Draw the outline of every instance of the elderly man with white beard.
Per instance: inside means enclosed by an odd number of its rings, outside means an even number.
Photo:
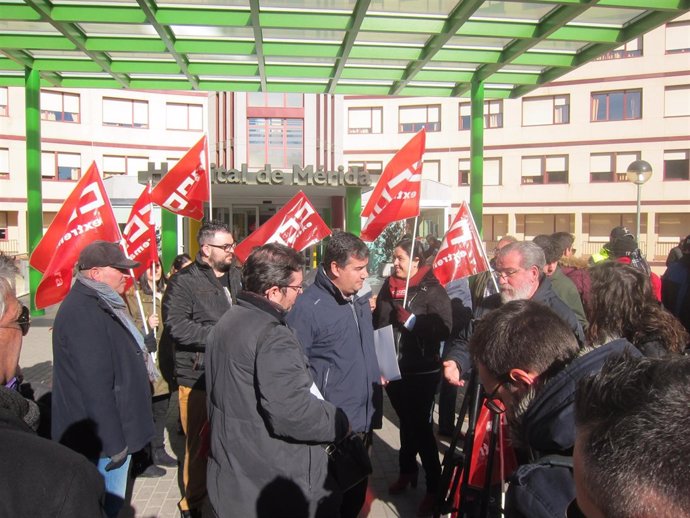
[[[449,383],[455,385],[464,385],[463,379],[471,367],[468,343],[474,328],[474,321],[479,320],[489,312],[508,302],[516,300],[531,300],[542,304],[550,308],[570,327],[581,347],[585,342],[584,332],[574,313],[554,292],[550,281],[543,272],[545,261],[544,252],[539,246],[529,240],[510,244],[497,251],[495,272],[498,279],[499,292],[484,299],[474,310],[474,319],[467,327],[451,344],[444,356],[444,376]]]

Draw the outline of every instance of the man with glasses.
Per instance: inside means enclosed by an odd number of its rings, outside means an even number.
[[[499,293],[489,296],[474,308],[474,319],[479,320],[505,303],[516,300],[531,300],[539,303],[555,312],[568,326],[581,346],[585,343],[584,332],[575,314],[554,292],[549,279],[543,272],[546,263],[543,250],[532,241],[513,242],[497,250],[495,272],[498,279]],[[471,322],[451,344],[444,356],[444,375],[450,384],[463,385],[462,377],[468,373],[471,367],[470,357],[468,351],[468,343],[473,331],[474,323]]]
[[[570,327],[553,311],[541,304],[530,300],[510,301],[484,317],[476,326],[470,341],[470,354],[485,394],[485,405],[496,414],[505,412],[521,465],[510,477],[506,501],[506,517],[511,518],[563,518],[570,502],[574,497],[575,488],[569,458],[575,441],[574,400],[577,381],[599,371],[608,356],[626,351],[634,355],[640,354],[626,339],[617,339],[584,354]]]
[[[175,360],[175,379],[179,387],[178,392],[181,424],[186,436],[183,472],[184,495],[178,505],[183,518],[201,517],[201,507],[206,495],[206,456],[202,448],[202,428],[207,421],[204,356],[208,334],[220,317],[235,303],[241,284],[239,271],[233,265],[235,241],[227,226],[220,221],[208,221],[201,226],[197,235],[199,250],[194,262],[171,277],[162,300],[162,313],[165,327],[160,341],[173,346]]]
[[[381,426],[382,414],[382,401],[381,378],[375,353],[372,313],[368,297],[357,296],[368,276],[369,249],[362,240],[350,233],[336,231],[330,238],[313,284],[308,287],[287,316],[287,322],[295,331],[309,360],[312,375],[318,388],[325,399],[345,412],[354,433],[359,434],[367,446],[371,446],[372,428]],[[341,518],[356,518],[364,503],[368,481],[364,480],[344,493],[340,514]]]
[[[17,368],[23,337],[27,335],[31,321],[28,308],[19,302],[14,292],[14,283],[18,270],[12,259],[0,252],[0,457],[3,462],[4,469],[0,470],[0,494],[3,516],[68,516],[78,518],[103,517],[104,483],[95,466],[83,456],[55,442],[40,437],[35,434],[39,418],[37,405],[32,401],[25,399],[17,390]]]
[[[131,319],[122,296],[130,270],[140,264],[128,259],[118,244],[97,240],[82,249],[78,259],[76,281],[56,314],[53,331],[52,438],[93,459],[106,481],[106,514],[114,518],[124,504],[132,454],[144,448],[154,436],[150,383],[154,378],[152,361],[145,347],[143,335]]]

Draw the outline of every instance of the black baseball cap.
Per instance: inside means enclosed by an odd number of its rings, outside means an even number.
[[[141,264],[127,258],[120,246],[116,243],[98,240],[85,247],[80,253],[77,265],[79,270],[85,270],[97,267],[103,267],[108,266],[120,269],[129,269],[138,267]]]
[[[635,236],[631,233],[627,227],[623,226],[617,226],[611,230],[610,237],[610,242],[612,242],[619,238],[627,237],[627,238],[635,240]]]

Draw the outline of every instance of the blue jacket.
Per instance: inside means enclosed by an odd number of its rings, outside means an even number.
[[[343,410],[347,416],[353,432],[364,432],[381,426],[382,412],[382,392],[380,382],[380,373],[374,347],[372,316],[368,298],[355,295],[351,301],[346,300],[338,288],[330,281],[322,267],[319,267],[314,283],[300,296],[287,316],[287,323],[296,333],[308,359],[314,380],[325,399]]]

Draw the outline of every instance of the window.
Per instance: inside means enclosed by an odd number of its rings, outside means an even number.
[[[440,182],[440,160],[424,160],[422,166],[422,179],[432,180],[433,181]]]
[[[4,211],[0,211],[0,241],[6,241],[8,238],[8,212]]]
[[[486,186],[496,186],[501,185],[502,179],[502,158],[484,158],[483,165],[483,184]],[[459,159],[458,168],[458,185],[463,186],[470,185],[470,159]]]
[[[125,99],[103,98],[103,125],[112,126],[134,128],[148,128],[148,102],[144,101]]]
[[[9,148],[0,148],[0,178],[9,178]]]
[[[429,132],[437,132],[441,130],[440,113],[440,105],[429,105],[425,106],[421,106],[399,107],[399,133],[415,133],[424,128]]]
[[[665,117],[669,117],[690,116],[690,85],[680,85],[678,86],[669,86],[665,87]]]
[[[203,105],[172,103],[166,103],[166,128],[170,130],[203,130]]]
[[[682,53],[690,51],[690,21],[680,21],[666,24],[666,53]]]
[[[373,184],[377,182],[383,170],[383,163],[380,161],[353,161],[348,164],[349,168],[353,168],[356,167],[360,169],[363,169],[368,172],[372,183]]]
[[[551,156],[522,157],[522,184],[568,184],[568,155],[553,155]]]
[[[370,108],[349,108],[348,113],[348,133],[353,134],[382,134],[382,107],[372,107]]]
[[[599,182],[627,182],[627,168],[634,160],[639,160],[641,156],[641,152],[614,152],[612,153],[594,153],[590,155],[590,182],[594,183]]]
[[[686,150],[671,150],[664,152],[664,180],[690,180],[690,162],[689,157],[690,151]]]
[[[610,51],[597,58],[596,60],[600,61],[616,59],[620,59],[643,56],[643,39],[641,35],[625,44]]]
[[[8,116],[8,87],[0,87],[0,116]]]
[[[490,100],[484,102],[484,128],[499,128],[503,127],[503,100]],[[471,126],[471,103],[459,103],[459,130],[469,130]]]
[[[103,155],[103,173],[105,178],[115,175],[125,175],[137,177],[139,172],[148,170],[148,157],[139,157],[117,156]]]
[[[79,180],[81,173],[81,158],[80,154],[56,152],[42,152],[41,165],[42,175],[44,179],[64,180]]]
[[[522,126],[532,126],[562,124],[569,124],[569,112],[570,96],[566,94],[553,96],[542,97],[524,98],[522,105]]]
[[[636,119],[640,119],[642,115],[641,105],[642,97],[642,91],[638,89],[636,90],[626,90],[606,92],[592,93],[591,102],[591,121],[614,121]]]
[[[266,163],[277,168],[291,168],[294,163],[301,167],[303,163],[303,119],[281,118],[248,118],[248,130],[249,152],[248,163],[249,167],[263,167]]]
[[[80,98],[78,94],[73,94],[51,91],[41,91],[40,97],[41,111],[41,119],[49,121],[70,122],[80,123]]]
[[[248,106],[255,107],[269,107],[278,108],[282,107],[297,108],[302,108],[304,104],[303,101],[303,94],[293,93],[272,93],[252,92],[248,94]]]

